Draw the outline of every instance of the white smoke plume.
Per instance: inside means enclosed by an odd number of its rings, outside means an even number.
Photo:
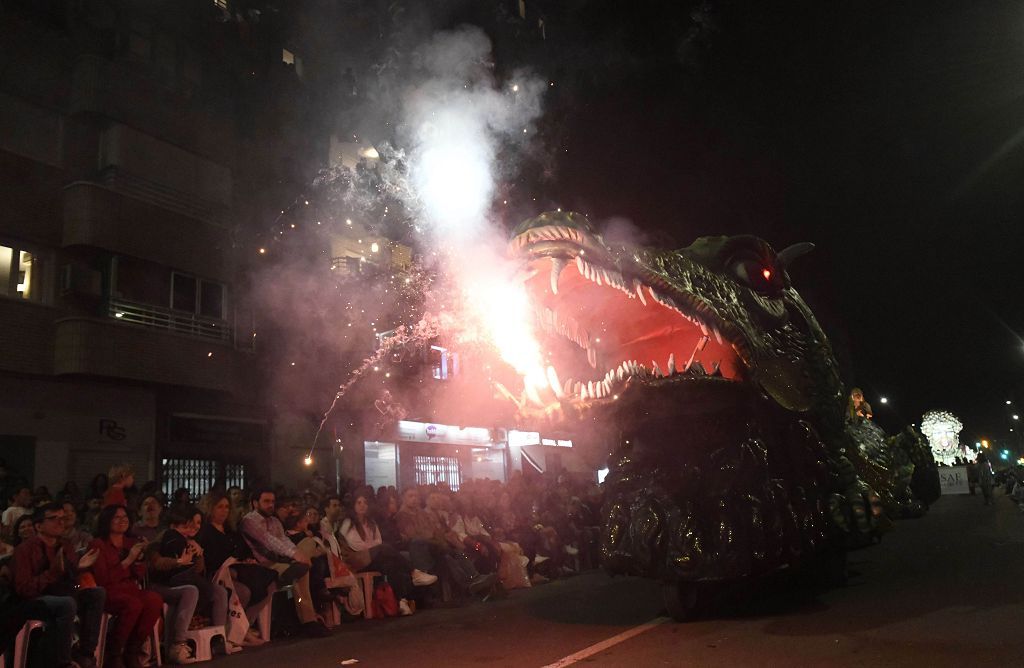
[[[496,81],[491,60],[491,43],[478,27],[467,26],[456,30],[437,34],[418,52],[419,81],[408,89],[403,97],[403,124],[411,177],[413,209],[418,211],[427,225],[434,244],[445,246],[468,243],[489,226],[496,183],[514,172],[515,164],[498,164],[499,149],[511,145],[523,149],[535,136],[534,122],[540,115],[544,82],[525,72],[518,72],[504,82]]]

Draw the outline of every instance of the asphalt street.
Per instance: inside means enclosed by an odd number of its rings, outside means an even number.
[[[905,666],[1024,665],[1024,515],[1002,494],[993,507],[984,507],[980,496],[942,497],[923,519],[903,521],[877,545],[851,554],[852,577],[848,586],[817,594],[775,592],[763,595],[744,608],[685,625],[665,620],[657,584],[634,578],[612,578],[593,572],[513,593],[506,599],[451,609],[423,611],[411,617],[346,623],[324,640],[282,640],[215,661],[222,667],[300,666],[304,668],[339,666],[346,659],[358,659],[358,666],[536,666],[585,664],[591,666]],[[620,634],[633,635],[620,642]]]

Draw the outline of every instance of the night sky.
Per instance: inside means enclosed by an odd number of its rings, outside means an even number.
[[[589,11],[572,25],[591,45],[562,51],[557,66],[573,89],[554,102],[562,127],[552,197],[599,220],[620,215],[656,238],[687,246],[698,235],[755,233],[780,248],[797,241],[814,241],[818,249],[791,269],[793,279],[833,340],[847,382],[863,387],[883,426],[891,430],[919,420],[927,408],[950,409],[965,422],[964,439],[1009,437],[1011,398],[1024,414],[1024,359],[1021,256],[1024,238],[1024,5],[1009,2],[817,3],[805,6],[758,3],[705,3],[709,20],[695,41],[685,39],[690,9],[671,6],[642,10],[629,3],[609,3],[604,13]]]

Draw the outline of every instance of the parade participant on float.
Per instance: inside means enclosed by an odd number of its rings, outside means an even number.
[[[872,419],[873,413],[871,406],[864,398],[862,389],[855,387],[851,389],[847,410],[847,419],[851,421],[857,418]]]

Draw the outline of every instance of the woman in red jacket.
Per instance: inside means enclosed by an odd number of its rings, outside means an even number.
[[[126,536],[130,526],[129,515],[124,505],[113,505],[103,509],[98,518],[97,537],[89,547],[99,551],[99,556],[93,568],[93,572],[98,585],[104,587],[107,594],[105,611],[116,617],[107,643],[105,668],[136,668],[141,666],[141,648],[162,613],[163,599],[155,592],[141,589],[140,584],[145,574],[145,562],[141,560],[147,542]]]

